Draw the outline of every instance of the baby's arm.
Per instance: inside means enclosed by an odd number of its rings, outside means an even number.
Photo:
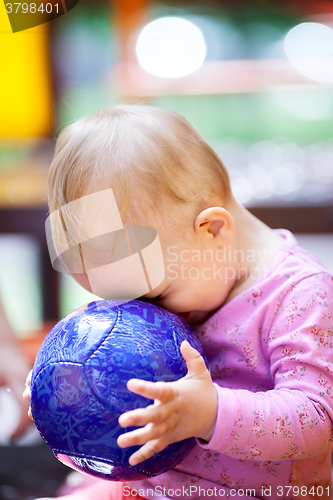
[[[333,438],[332,426],[333,414],[333,284],[332,277],[327,274],[319,274],[302,280],[294,285],[282,300],[269,322],[270,330],[265,338],[270,364],[271,375],[274,381],[274,389],[264,392],[253,392],[245,390],[217,387],[218,399],[218,414],[214,433],[209,443],[203,447],[215,450],[234,458],[245,460],[281,460],[300,459],[321,454],[330,448]]]
[[[181,346],[181,352],[187,364],[188,372],[186,376],[178,381],[169,383],[159,382],[155,383],[141,380],[133,379],[128,382],[128,389],[147,398],[155,400],[155,404],[143,409],[138,409],[122,414],[119,419],[121,427],[141,426],[141,428],[121,435],[118,439],[118,446],[123,447],[143,444],[141,448],[130,457],[130,464],[135,465],[162,450],[169,444],[191,437],[198,437],[208,442],[213,434],[216,420],[217,408],[217,395],[209,372],[202,357],[188,342],[184,341]]]
[[[304,458],[321,454],[332,445],[333,395],[333,370],[332,366],[333,342],[333,282],[329,275],[304,279],[282,300],[279,314],[274,316],[268,341],[268,354],[270,358],[271,372],[275,387],[270,391],[254,393],[248,390],[224,388],[212,383],[208,372],[202,364],[203,371],[192,367],[187,376],[179,381],[167,384],[156,384],[134,381],[129,382],[130,389],[157,401],[153,407],[124,414],[120,417],[120,424],[124,427],[135,425],[146,427],[121,436],[117,443],[122,447],[144,444],[142,448],[131,457],[131,465],[144,460],[173,442],[192,436],[199,438],[198,443],[205,448],[212,449],[234,458],[249,460],[286,460]],[[290,323],[288,304],[298,307],[293,311],[293,322]],[[162,395],[158,392],[162,385],[166,386]],[[182,352],[189,366],[187,355],[183,348]],[[148,390],[136,390],[140,384]],[[211,388],[216,387],[213,398]],[[159,405],[159,399],[166,399]],[[205,427],[206,418],[209,425]],[[158,386],[154,393],[154,386]]]

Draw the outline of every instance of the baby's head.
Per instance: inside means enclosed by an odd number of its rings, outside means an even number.
[[[69,203],[89,194],[112,188],[120,215],[124,226],[149,226],[157,229],[163,250],[174,241],[190,241],[198,215],[210,207],[227,207],[232,198],[227,171],[218,156],[197,131],[185,118],[175,112],[150,106],[134,105],[118,105],[102,109],[92,116],[83,118],[66,127],[59,135],[49,177],[49,205],[51,213],[62,207],[62,223],[65,227],[71,244],[75,245],[80,239],[79,234],[85,223],[71,209]]]
[[[163,227],[171,233],[181,231],[182,236],[192,227],[195,217],[204,209],[212,205],[213,201],[224,205],[230,198],[231,194],[228,175],[219,157],[187,120],[175,112],[150,106],[132,105],[118,105],[102,109],[93,116],[85,117],[66,127],[59,135],[49,177],[49,204],[51,212],[86,194],[93,193],[109,187],[113,189],[119,211],[124,224],[139,225],[150,225],[158,229]],[[65,211],[66,227],[74,241],[77,228],[77,220],[71,220],[71,213]]]

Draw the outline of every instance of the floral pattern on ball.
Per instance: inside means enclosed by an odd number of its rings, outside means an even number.
[[[186,339],[204,356],[200,344],[182,319],[154,305],[134,300],[123,304],[110,300],[91,302],[62,319],[49,333],[42,345],[36,359],[31,382],[31,404],[34,421],[41,435],[58,459],[75,469],[113,481],[136,480],[158,475],[176,466],[194,447],[196,443],[194,438],[169,445],[166,449],[134,467],[129,465],[128,459],[137,447],[121,449],[117,444],[118,435],[133,429],[124,429],[119,426],[118,417],[123,413],[132,409],[146,406],[154,402],[127,390],[126,386],[128,379],[137,378],[153,381],[175,381],[187,374],[186,364],[180,352],[181,342]]]

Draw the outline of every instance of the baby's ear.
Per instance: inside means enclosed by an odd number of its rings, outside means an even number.
[[[223,220],[214,220],[210,222],[208,226],[208,232],[212,233],[215,236],[217,236],[221,229],[225,224],[225,221]]]
[[[230,243],[232,239],[234,230],[234,222],[232,217],[230,213],[225,209],[221,207],[210,207],[210,208],[203,210],[197,217],[194,224],[194,228],[197,233],[204,231],[208,232],[216,238],[218,238],[221,240],[221,244],[225,245]]]

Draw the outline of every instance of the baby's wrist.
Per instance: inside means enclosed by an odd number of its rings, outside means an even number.
[[[211,439],[213,435],[215,430],[216,420],[216,411],[214,415],[212,415],[211,422],[210,426],[206,428],[205,432],[201,433],[199,437],[198,435],[198,439],[204,442],[208,443]]]
[[[206,398],[205,405],[208,409],[208,412],[206,412],[207,417],[205,419],[207,423],[202,433],[200,433],[200,436],[197,436],[197,439],[207,443],[210,441],[214,433],[216,424],[217,416],[218,400],[216,391],[214,386],[212,384],[212,389],[210,394],[209,403]]]

